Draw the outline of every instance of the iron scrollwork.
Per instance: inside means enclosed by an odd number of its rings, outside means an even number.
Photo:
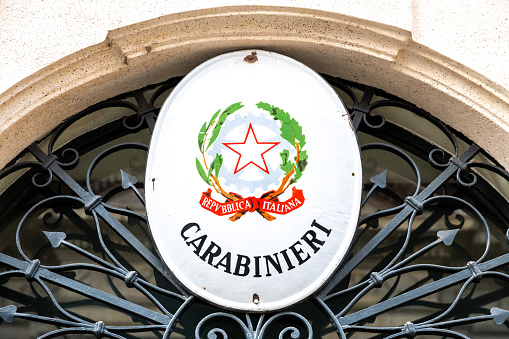
[[[148,337],[225,338],[242,336],[248,339],[277,338],[330,338],[335,331],[337,337],[410,338],[434,335],[451,338],[469,338],[462,330],[467,324],[492,322],[499,327],[495,335],[507,336],[509,312],[501,305],[508,300],[509,264],[506,199],[488,181],[494,176],[505,185],[509,180],[509,174],[483,153],[478,146],[462,139],[430,115],[410,104],[378,90],[325,76],[348,103],[353,127],[357,131],[365,166],[364,195],[357,233],[351,252],[331,279],[309,300],[288,310],[272,314],[239,314],[217,309],[192,296],[170,274],[151,243],[145,210],[143,171],[143,161],[162,101],[181,78],[176,78],[90,107],[62,124],[47,140],[47,153],[42,148],[44,143],[32,144],[27,150],[33,159],[19,160],[0,172],[0,182],[6,182],[0,212],[7,236],[0,247],[0,329],[26,321],[55,325],[53,329],[41,328],[38,338],[66,337],[75,334],[90,334],[96,337],[121,338]],[[438,131],[449,144],[439,146],[398,125],[398,113],[425,120]],[[109,312],[125,314],[118,325]],[[102,120],[102,126],[90,125],[98,115]],[[112,110],[115,118],[105,119],[103,114]],[[134,151],[137,161],[129,160]]]

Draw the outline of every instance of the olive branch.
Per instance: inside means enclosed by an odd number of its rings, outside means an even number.
[[[208,166],[205,155],[206,152],[215,141],[219,135],[222,127],[225,122],[227,117],[244,106],[239,102],[228,106],[220,115],[221,109],[214,113],[207,125],[206,121],[202,126],[198,135],[198,146],[202,155],[204,168],[198,158],[196,158],[196,166],[199,174],[206,183],[214,188],[216,192],[221,194],[226,198],[232,200],[236,200],[239,199],[223,190],[218,179],[219,173],[223,163],[223,158],[221,154],[216,154],[215,158],[209,166]],[[211,133],[210,137],[208,137],[210,131]]]

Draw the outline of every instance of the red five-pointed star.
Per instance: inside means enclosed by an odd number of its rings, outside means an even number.
[[[255,165],[263,171],[269,173],[264,157],[264,154],[280,143],[278,142],[258,142],[252,126],[250,123],[244,142],[238,143],[222,143],[227,147],[239,155],[239,156],[234,173],[235,174],[250,164]]]

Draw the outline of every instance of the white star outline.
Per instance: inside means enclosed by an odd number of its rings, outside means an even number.
[[[227,147],[239,156],[237,162],[234,173],[234,175],[252,163],[254,165],[269,175],[269,171],[263,155],[279,144],[281,142],[259,142],[257,138],[251,123],[250,124],[246,136],[243,142],[231,143],[223,143],[223,145]]]

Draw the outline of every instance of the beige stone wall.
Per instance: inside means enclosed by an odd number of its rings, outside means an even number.
[[[204,8],[238,5],[259,5],[297,7],[330,11],[390,25],[410,31],[413,40],[467,66],[504,86],[509,88],[509,3],[505,0],[338,0],[215,0],[172,0],[108,1],[80,0],[76,1],[47,0],[5,0],[0,2],[0,17],[2,21],[0,33],[0,92],[40,69],[76,51],[103,41],[110,30],[169,14]]]
[[[175,0],[105,1],[83,0],[68,1],[56,0],[1,0],[0,5],[0,18],[2,22],[0,33],[0,61],[0,93],[29,75],[69,54],[103,41],[110,30],[170,14],[205,8],[241,5],[300,7],[335,12],[383,23],[410,30],[412,26],[412,8],[410,0],[337,0],[211,0]]]
[[[507,167],[509,163],[509,152],[499,145],[509,143],[509,4],[506,0],[487,1],[360,0],[328,1],[293,0],[237,1],[105,1],[5,0],[0,3],[1,28],[0,72],[0,165],[4,164],[32,141],[43,136],[71,114],[108,97],[176,75],[184,74],[200,62],[220,53],[243,48],[262,48],[276,51],[294,57],[319,71],[378,87],[404,98],[427,110],[480,144]],[[250,5],[237,8],[231,5]]]

